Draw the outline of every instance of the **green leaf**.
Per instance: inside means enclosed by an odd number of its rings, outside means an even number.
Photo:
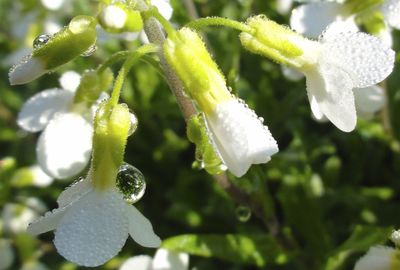
[[[230,234],[222,235],[211,234],[209,235],[198,235],[191,234],[187,235],[181,235],[169,238],[163,241],[162,247],[171,250],[179,252],[185,252],[194,255],[205,257],[213,257],[237,263],[250,264],[256,265],[260,267],[270,264],[285,261],[286,256],[282,251],[280,247],[273,237],[265,234],[259,235]]]
[[[331,270],[340,269],[341,265],[344,263],[348,256],[355,252],[363,252],[367,250],[372,246],[384,243],[388,238],[390,234],[393,229],[392,227],[386,227],[364,226],[358,225],[360,226],[356,226],[353,232],[349,238],[340,246],[334,251],[332,256],[328,259],[327,264],[325,270]]]

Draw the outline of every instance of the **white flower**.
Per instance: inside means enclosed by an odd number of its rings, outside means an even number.
[[[379,39],[364,33],[347,31],[347,29],[338,30],[338,27],[329,27],[319,39],[320,45],[319,49],[312,44],[313,48],[306,48],[306,44],[303,49],[310,54],[309,59],[314,58],[315,63],[307,65],[299,69],[306,75],[307,91],[312,111],[317,120],[325,116],[336,126],[343,131],[348,132],[354,130],[356,123],[356,110],[353,89],[369,87],[383,80],[392,72],[394,61],[395,53]]]
[[[20,270],[48,270],[50,269],[43,264],[39,262],[35,261],[29,261],[25,263],[24,263]]]
[[[115,186],[102,190],[94,189],[91,182],[90,175],[85,179],[71,186],[63,192],[62,192],[57,200],[59,207],[51,212],[47,212],[43,217],[30,224],[28,228],[28,233],[35,235],[47,232],[51,230],[55,230],[55,236],[54,243],[59,253],[67,259],[80,265],[93,267],[103,264],[117,254],[123,246],[129,234],[138,244],[147,247],[157,247],[161,244],[158,236],[154,234],[151,223],[134,207],[128,204],[123,200],[123,196],[117,191]]]
[[[58,10],[62,7],[65,2],[65,0],[41,0],[42,5],[46,8],[50,10]]]
[[[39,166],[49,175],[55,178],[67,178],[75,175],[85,168],[90,158],[92,137],[93,129],[92,124],[93,112],[98,104],[96,104],[89,108],[84,107],[79,110],[71,110],[74,96],[74,92],[69,85],[70,90],[62,89],[51,89],[45,90],[31,97],[23,106],[18,116],[18,125],[23,129],[30,132],[34,132],[43,131],[39,138],[36,150]],[[74,75],[68,74],[74,76],[74,81],[68,82],[76,87],[77,85]],[[67,86],[63,79],[60,81]]]
[[[171,251],[164,249],[158,249],[153,258],[149,256],[145,255],[135,256],[128,259],[119,267],[119,270],[172,270],[188,270],[189,266],[189,258],[188,254],[184,253],[179,253]]]
[[[9,240],[4,239],[0,238],[0,270],[4,270],[9,269],[10,266],[12,265],[15,258],[13,250]]]
[[[28,226],[28,224],[35,220],[38,216],[37,212],[30,208],[22,204],[8,203],[4,205],[2,214],[2,218],[4,223],[4,230],[13,233],[20,233],[25,231]]]
[[[353,270],[387,270],[398,269],[394,268],[400,264],[399,258],[397,257],[399,252],[393,248],[382,246],[375,246],[370,248],[368,252],[362,257],[358,260]]]
[[[32,174],[32,184],[35,186],[40,187],[44,187],[48,186],[53,182],[53,178],[48,175],[42,170],[40,166],[36,165],[29,167],[30,170]]]
[[[385,18],[386,22],[392,27],[398,29],[400,29],[400,1],[398,0],[385,0],[381,6],[380,7],[382,13]]]
[[[293,4],[293,0],[276,0],[276,6],[278,13],[279,13],[283,15],[287,14],[290,10]]]
[[[271,158],[269,157],[278,152],[278,146],[267,127],[263,125],[262,120],[259,119],[255,113],[237,99],[233,98],[217,104],[213,111],[206,114],[207,125],[209,130],[212,141],[223,162],[235,176],[240,177],[244,175],[252,164],[259,164],[268,162]]]
[[[122,29],[125,25],[127,18],[127,14],[125,10],[124,11],[122,7],[115,5],[108,5],[103,9],[101,13],[101,17],[107,27],[118,29]]]

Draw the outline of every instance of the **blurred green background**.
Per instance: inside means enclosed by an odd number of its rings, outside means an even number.
[[[208,28],[205,32],[209,47],[235,93],[261,116],[278,142],[280,150],[267,165],[255,166],[241,179],[230,177],[235,184],[247,192],[253,201],[263,206],[263,210],[271,219],[274,215],[285,240],[273,238],[264,223],[250,213],[248,206],[235,203],[204,170],[192,169],[194,158],[194,146],[187,141],[185,123],[165,81],[153,67],[143,62],[136,64],[125,85],[123,99],[136,114],[139,120],[138,131],[129,139],[125,160],[140,169],[146,177],[147,187],[145,196],[135,205],[152,223],[156,233],[163,239],[186,234],[200,235],[185,246],[179,240],[170,239],[168,244],[170,248],[196,254],[190,257],[190,269],[206,270],[229,269],[235,270],[268,269],[352,269],[355,261],[372,245],[386,243],[392,229],[400,226],[399,206],[400,174],[400,68],[398,64],[386,82],[388,105],[370,121],[359,119],[357,129],[349,134],[341,132],[330,123],[321,124],[312,119],[305,89],[305,81],[291,82],[283,77],[280,66],[266,59],[246,52],[240,45],[237,32],[226,28]],[[65,26],[74,15],[83,14],[94,15],[97,11],[97,1],[69,0],[65,8],[56,11],[46,10],[39,0],[0,0],[0,263],[4,263],[11,248],[14,259],[9,269],[72,269],[85,269],[65,261],[52,246],[53,232],[34,237],[27,235],[21,225],[55,207],[58,194],[74,180],[55,180],[51,185],[44,187],[35,186],[26,168],[36,164],[35,147],[38,134],[26,133],[17,127],[16,118],[23,103],[32,95],[42,90],[59,86],[58,77],[67,70],[74,70],[80,73],[87,69],[94,68],[115,51],[137,48],[141,41],[127,41],[109,36],[99,40],[97,52],[89,57],[82,57],[29,84],[11,87],[8,82],[8,69],[17,61],[16,52],[29,49],[33,39],[44,31],[50,21]],[[288,16],[277,13],[275,1],[255,0],[198,0],[194,2],[200,16],[222,16],[240,20],[256,14],[264,14],[280,23],[288,24]],[[105,265],[95,269],[117,269],[126,258],[141,254],[153,255],[155,250],[141,247],[129,239],[119,255]],[[174,14],[172,20],[179,27],[191,20],[183,1],[173,0]],[[394,31],[394,50],[400,51],[400,32]],[[112,69],[117,72],[119,65],[115,64]]]

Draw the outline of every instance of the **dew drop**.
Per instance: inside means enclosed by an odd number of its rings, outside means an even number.
[[[141,172],[135,167],[127,163],[120,166],[117,176],[116,183],[117,187],[122,194],[125,201],[132,204],[140,200],[143,196],[145,192],[146,186],[145,178]]]
[[[135,115],[136,114],[130,113],[130,117],[131,125],[128,132],[128,136],[131,136],[136,130],[138,125],[138,121]]]
[[[41,34],[43,35],[40,35],[34,39],[33,44],[33,48],[36,49],[37,49],[43,46],[44,45],[50,40],[51,36],[46,34]]]
[[[90,46],[85,52],[80,55],[83,57],[88,57],[92,55],[96,52],[97,48],[97,46],[98,45],[94,44]]]
[[[241,205],[236,208],[236,215],[237,217],[240,222],[247,222],[251,217],[251,212],[250,208],[246,206]]]

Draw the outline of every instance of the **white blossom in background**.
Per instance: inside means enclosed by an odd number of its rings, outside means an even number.
[[[42,217],[30,224],[27,230],[30,234],[36,235],[50,231],[55,229],[55,234],[54,243],[59,253],[67,259],[80,265],[93,267],[103,264],[114,256],[120,251],[129,235],[139,244],[146,247],[158,247],[161,243],[160,239],[153,231],[151,223],[133,206],[125,202],[122,194],[118,192],[115,186],[111,186],[105,190],[94,189],[91,182],[90,175],[85,179],[77,182],[61,193],[57,201],[59,206],[57,209],[47,213]]]
[[[48,186],[52,183],[54,179],[47,174],[42,170],[40,166],[36,165],[34,165],[29,168],[32,174],[32,184],[35,186],[40,187],[44,187]]]
[[[293,0],[276,0],[276,8],[279,14],[284,15],[285,15],[289,13],[291,9],[293,4]]]
[[[30,132],[36,132],[43,131],[40,136],[37,145],[36,151],[39,164],[45,173],[54,178],[62,179],[70,177],[75,175],[85,168],[90,158],[93,128],[92,123],[94,108],[88,108],[84,107],[77,109],[72,106],[75,90],[78,84],[78,78],[76,74],[70,72],[63,75],[60,80],[61,84],[67,89],[47,89],[31,97],[23,106],[18,116],[18,125],[23,129]]]
[[[60,10],[63,6],[65,2],[65,0],[41,0],[42,5],[46,8],[53,11],[58,10]]]
[[[205,114],[206,118],[207,126],[210,132],[210,138],[215,149],[223,162],[227,167],[235,176],[240,177],[245,174],[252,164],[261,164],[270,161],[272,155],[279,151],[278,146],[275,140],[272,136],[267,126],[263,126],[263,119],[258,118],[254,111],[248,108],[247,105],[235,98],[217,104],[213,111]]]
[[[400,246],[400,230],[393,230],[392,235],[391,233],[390,239],[396,246]]]
[[[3,270],[10,269],[10,268],[13,263],[15,258],[11,243],[10,244],[10,240],[0,238],[0,270]]]
[[[302,44],[303,48],[307,53],[306,57],[312,64],[300,69],[306,76],[307,90],[312,112],[316,119],[321,119],[325,116],[336,126],[342,131],[349,132],[355,128],[357,118],[355,96],[353,89],[370,87],[386,78],[393,70],[395,53],[389,47],[376,37],[363,33],[350,31],[344,27],[336,27],[342,23],[338,22],[330,26],[319,38],[319,46],[313,41]],[[358,103],[364,105],[362,101]]]
[[[28,226],[28,224],[38,218],[38,213],[34,210],[27,206],[23,204],[11,203],[6,203],[3,208],[2,215],[1,217],[4,223],[4,231],[16,234],[18,233],[25,232]]]
[[[392,270],[396,269],[400,266],[399,251],[395,249],[389,247],[383,246],[372,246],[365,255],[358,260],[353,270]]]
[[[49,268],[43,264],[39,262],[35,261],[29,261],[24,263],[20,270],[49,270]]]
[[[119,270],[189,270],[189,255],[186,253],[180,253],[161,248],[157,250],[153,258],[149,256],[145,255],[141,255],[132,257],[127,259],[119,268]]]

